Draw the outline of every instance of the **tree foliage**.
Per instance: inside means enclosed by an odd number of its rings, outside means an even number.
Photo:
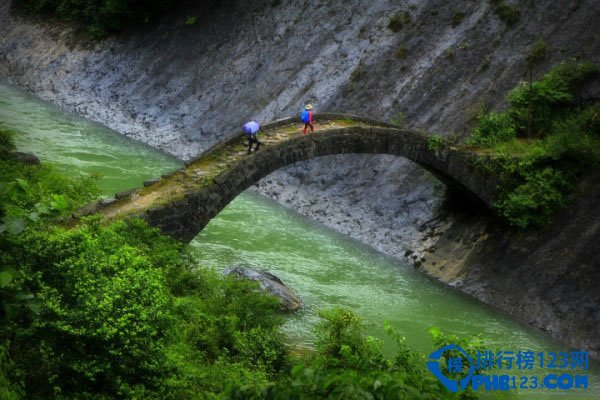
[[[136,0],[20,0],[21,7],[28,12],[35,13],[47,13],[56,15],[64,20],[79,21],[86,25],[89,33],[92,37],[101,38],[113,33],[118,32],[133,24],[149,23],[155,20],[176,4],[177,0],[146,0],[142,1]]]
[[[572,60],[558,65],[538,81],[531,84],[522,83],[508,93],[508,109],[503,112],[494,112],[481,116],[469,143],[486,147],[495,156],[483,163],[483,167],[498,175],[500,182],[495,208],[499,215],[512,225],[522,228],[547,225],[552,222],[554,216],[566,203],[568,194],[572,188],[574,179],[588,168],[600,166],[600,103],[586,103],[576,102],[575,95],[580,88],[600,76],[600,65]]]
[[[388,334],[395,339],[396,351],[392,358],[385,357],[378,340],[364,334],[364,326],[360,318],[350,310],[337,308],[320,312],[322,320],[317,329],[318,341],[317,352],[304,360],[299,360],[287,375],[282,376],[276,381],[262,386],[234,385],[228,395],[234,399],[346,399],[438,399],[443,398],[474,399],[478,397],[470,390],[454,394],[447,391],[432,374],[425,370],[425,359],[423,355],[408,349],[405,339],[389,326],[385,326]],[[440,346],[444,340],[453,340],[475,356],[481,342],[477,337],[473,342],[446,337],[437,330],[433,330],[434,343]]]

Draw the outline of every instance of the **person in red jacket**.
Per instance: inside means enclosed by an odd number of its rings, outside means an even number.
[[[313,119],[313,113],[312,111],[313,107],[311,104],[307,104],[304,110],[301,114],[301,121],[305,124],[303,130],[303,134],[307,134],[308,129],[310,126],[311,133],[314,132]]]

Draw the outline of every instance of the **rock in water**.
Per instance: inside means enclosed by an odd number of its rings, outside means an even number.
[[[40,161],[38,157],[33,154],[15,151],[11,153],[12,158],[16,161],[29,165],[36,165],[40,164]]]
[[[296,311],[300,306],[300,301],[296,295],[287,287],[283,283],[278,277],[264,270],[259,270],[246,267],[234,266],[227,268],[224,272],[225,275],[234,275],[238,277],[253,280],[259,282],[261,289],[278,298],[280,302],[281,309],[285,311]]]

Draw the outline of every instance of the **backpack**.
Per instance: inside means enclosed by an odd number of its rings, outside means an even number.
[[[309,111],[307,110],[303,110],[300,115],[300,118],[303,123],[308,123],[310,122],[310,118]]]

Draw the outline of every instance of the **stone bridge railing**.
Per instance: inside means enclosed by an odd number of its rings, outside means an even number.
[[[189,241],[217,214],[241,192],[272,172],[286,165],[320,156],[354,153],[389,154],[408,158],[430,171],[451,189],[462,194],[470,205],[492,206],[496,189],[496,181],[482,170],[475,167],[472,160],[476,155],[465,149],[442,142],[433,147],[428,134],[402,129],[366,118],[341,114],[321,114],[315,116],[318,129],[314,134],[304,135],[300,134],[300,125],[294,125],[298,118],[280,120],[263,126],[264,144],[258,152],[246,156],[242,137],[236,136],[212,148],[200,156],[189,161],[184,168],[144,187],[119,195],[117,199],[95,203],[81,210],[81,214],[102,213],[109,219],[131,216],[141,217],[164,232],[181,240]]]

